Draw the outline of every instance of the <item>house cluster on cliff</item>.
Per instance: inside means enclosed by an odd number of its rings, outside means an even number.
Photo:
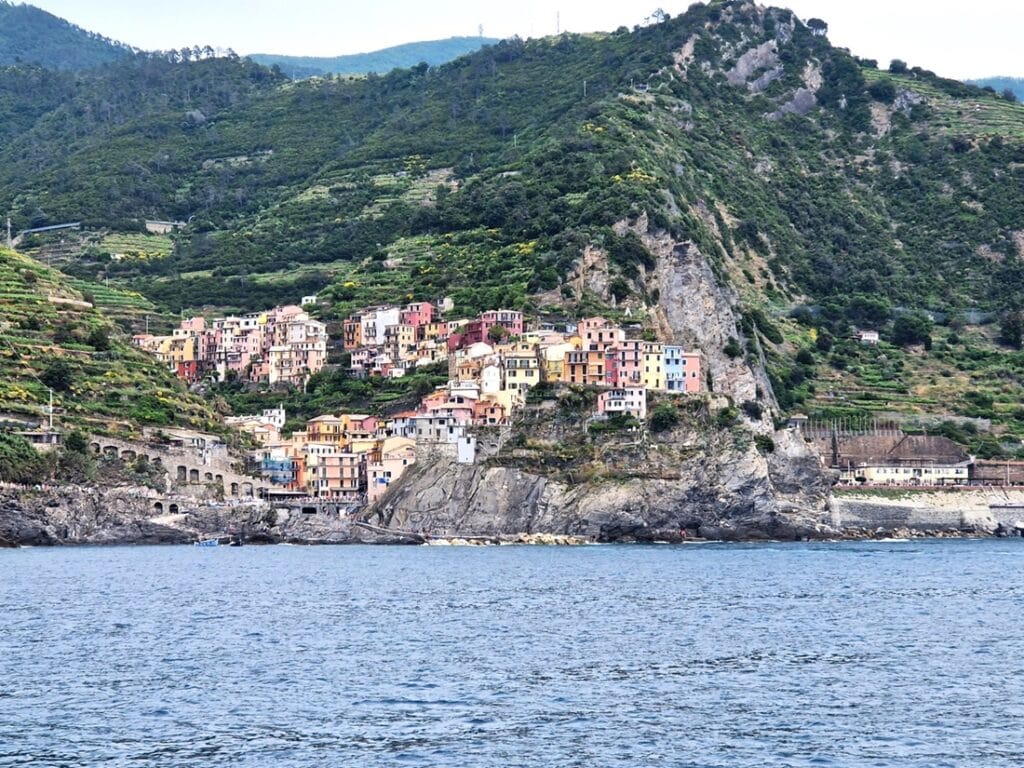
[[[403,307],[372,307],[344,321],[344,342],[353,354],[353,371],[365,375],[400,376],[424,359],[448,361],[449,381],[423,397],[415,409],[382,418],[361,414],[324,414],[308,421],[304,429],[283,437],[284,411],[272,408],[257,416],[231,418],[228,423],[251,436],[259,446],[253,458],[264,478],[286,490],[332,500],[372,502],[415,461],[415,446],[443,446],[465,464],[476,461],[478,428],[508,426],[526,402],[530,390],[544,383],[599,387],[595,419],[622,414],[645,419],[648,392],[698,393],[702,387],[700,356],[676,346],[631,338],[624,328],[599,317],[555,327],[526,328],[522,312],[507,310],[486,311],[476,318],[449,323],[439,319],[440,308],[424,302]],[[441,350],[442,358],[419,356]],[[394,317],[405,322],[390,324]]]
[[[440,316],[448,307],[420,301],[403,307],[383,306],[369,308],[347,318],[343,324],[344,348],[351,353],[351,372],[356,375],[402,376],[419,365],[448,361],[452,381],[477,383],[476,401],[493,403],[485,418],[488,424],[504,423],[529,389],[541,383],[562,383],[613,389],[599,398],[599,414],[628,411],[639,418],[645,417],[646,391],[690,393],[701,391],[702,379],[699,353],[652,341],[630,337],[626,329],[599,316],[561,325],[527,326],[521,312],[501,309],[484,312],[472,319],[445,320]],[[496,417],[493,408],[503,411]]]
[[[136,335],[132,340],[136,346],[150,352],[163,362],[180,378],[191,383],[211,375],[221,382],[232,377],[245,382],[301,386],[326,364],[328,335],[325,324],[313,319],[298,306],[282,306],[263,312],[205,320],[202,316],[183,320],[170,336]]]

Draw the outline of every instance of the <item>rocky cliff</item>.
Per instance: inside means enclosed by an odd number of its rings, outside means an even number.
[[[353,526],[351,520],[332,511],[305,514],[300,511],[274,507],[260,502],[228,504],[186,498],[162,499],[166,509],[175,504],[172,515],[155,508],[156,498],[149,489],[58,486],[44,490],[0,488],[0,545],[40,546],[82,544],[185,544],[202,539],[237,534],[250,543],[352,543],[367,542],[402,543],[407,539],[376,534]]]
[[[702,397],[661,398],[676,409],[680,423],[666,432],[591,433],[588,418],[593,409],[585,393],[561,393],[532,408],[503,439],[491,445],[481,440],[483,460],[474,466],[460,466],[441,450],[426,455],[378,506],[377,519],[387,526],[459,533],[554,532],[589,536],[601,540],[673,540],[685,535],[729,539],[821,537],[835,535],[829,512],[829,494],[834,478],[823,469],[813,449],[788,430],[774,432],[772,416],[779,412],[762,359],[753,355],[730,357],[724,350],[731,338],[747,344],[739,318],[741,301],[725,280],[717,276],[697,244],[651,229],[644,213],[635,221],[616,224],[616,233],[638,235],[657,263],[635,280],[643,294],[661,297],[654,307],[637,306],[637,313],[646,313],[660,340],[699,350],[712,390]],[[608,288],[592,277],[599,273],[600,254],[591,253],[589,290],[600,293]]]

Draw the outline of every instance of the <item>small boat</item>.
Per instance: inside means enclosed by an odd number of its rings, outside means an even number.
[[[194,543],[194,546],[199,547],[215,547],[219,546],[219,539],[206,539]]]

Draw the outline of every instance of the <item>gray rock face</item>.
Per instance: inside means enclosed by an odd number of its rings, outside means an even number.
[[[121,488],[107,489],[65,486],[39,491],[28,489],[0,489],[0,544],[42,546],[80,544],[184,544],[203,538],[220,537],[235,532],[251,542],[342,543],[380,540],[379,536],[353,529],[350,520],[334,514],[285,513],[263,504],[226,505],[198,500],[176,499],[180,513],[166,515],[153,509],[153,500],[144,489]]]
[[[437,452],[421,458],[411,472],[391,490],[377,512],[381,524],[401,529],[424,530],[433,535],[547,533],[583,536],[602,541],[674,541],[693,536],[722,539],[829,537],[837,533],[828,523],[829,480],[817,469],[817,458],[798,455],[793,463],[782,457],[768,461],[752,447],[744,451],[719,449],[678,464],[657,458],[665,444],[650,446],[632,458],[633,467],[615,462],[621,473],[615,478],[575,483],[514,467],[457,465],[452,458]]]

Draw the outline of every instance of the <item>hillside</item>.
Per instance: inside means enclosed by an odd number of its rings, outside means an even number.
[[[36,7],[0,0],[0,67],[22,64],[36,64],[46,68],[64,70],[81,70],[120,60],[132,55],[132,48],[87,31]]]
[[[145,311],[150,304],[140,296],[72,280],[25,257],[0,248],[0,415],[5,420],[42,423],[51,388],[58,421],[64,426],[76,426],[92,432],[130,432],[140,425],[171,425],[207,428],[214,426],[214,415],[204,402],[188,394],[180,383],[149,356],[131,347],[125,332],[106,315]]]
[[[627,311],[650,335],[700,348],[710,360],[711,387],[737,401],[754,400],[775,416],[800,410],[815,418],[890,419],[940,426],[994,454],[1013,453],[1024,435],[1024,367],[1012,327],[1024,286],[1024,108],[992,93],[915,68],[885,71],[838,48],[787,10],[722,1],[631,31],[499,43],[438,67],[421,66],[365,78],[285,82],[252,63],[228,60],[130,63],[76,79],[70,105],[61,82],[0,147],[0,203],[14,211],[16,227],[83,219],[95,228],[133,229],[146,217],[192,220],[166,256],[114,261],[101,249],[86,249],[64,268],[78,278],[131,288],[171,312],[207,305],[251,310],[320,290],[328,319],[373,302],[453,296],[459,313],[510,305],[555,318],[599,311],[620,319]],[[126,87],[129,103],[112,122],[96,119],[98,104],[115,82]],[[849,338],[856,327],[880,330],[883,344],[867,348]],[[696,299],[726,303],[714,325],[705,323]],[[26,77],[21,70],[0,77],[0,93]]]
[[[413,42],[365,53],[325,57],[292,56],[272,54],[252,54],[247,57],[264,66],[277,67],[288,77],[296,79],[333,74],[352,75],[372,72],[385,73],[397,68],[408,68],[424,62],[431,66],[443,64],[487,45],[497,43],[498,39],[481,37],[452,37],[441,40]]]

